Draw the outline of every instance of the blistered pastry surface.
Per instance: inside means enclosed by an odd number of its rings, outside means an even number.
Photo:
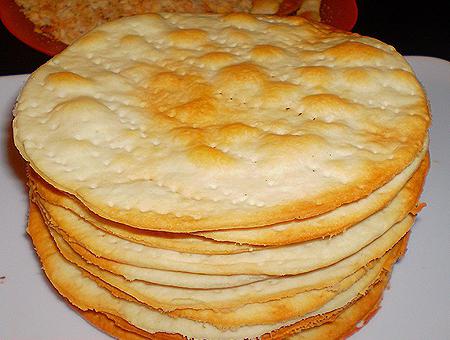
[[[15,111],[14,130],[15,142],[22,154],[39,174],[56,187],[76,195],[91,209],[105,217],[142,228],[187,231],[262,225],[316,215],[367,195],[402,171],[422,148],[429,123],[427,103],[422,89],[405,60],[391,47],[376,40],[349,33],[331,31],[326,27],[297,18],[254,17],[242,14],[222,15],[197,15],[166,14],[140,16],[111,23],[96,29],[78,41],[33,74],[21,93]]]

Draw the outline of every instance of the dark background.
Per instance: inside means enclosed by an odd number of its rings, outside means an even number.
[[[367,35],[381,40],[395,47],[401,53],[405,55],[419,55],[430,56],[450,60],[450,18],[443,8],[439,6],[439,1],[411,1],[393,0],[389,1],[379,0],[357,0],[359,14],[357,23],[352,31],[363,35]],[[0,75],[30,73],[50,58],[49,57],[28,47],[15,38],[0,23]]]

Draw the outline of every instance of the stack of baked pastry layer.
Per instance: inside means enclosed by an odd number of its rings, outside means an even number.
[[[28,230],[49,280],[78,312],[111,335],[121,338],[201,339],[304,338],[337,338],[349,334],[375,311],[394,263],[404,252],[428,166],[427,133],[430,118],[424,93],[406,61],[391,47],[374,39],[336,30],[299,18],[257,17],[244,14],[219,15],[157,14],[122,19],[96,28],[32,74],[20,95],[15,109],[14,130],[15,144],[29,164],[30,210]]]

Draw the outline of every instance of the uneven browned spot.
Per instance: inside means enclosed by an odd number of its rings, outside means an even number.
[[[51,86],[68,87],[81,86],[79,87],[86,86],[91,86],[95,83],[93,81],[77,74],[76,73],[64,71],[65,72],[58,72],[49,74],[45,79],[46,83]]]
[[[222,19],[223,21],[233,25],[240,28],[253,28],[260,23],[259,22],[254,16],[246,13],[232,13],[225,15]]]
[[[300,91],[297,85],[291,83],[278,81],[272,81],[266,83],[263,90],[263,96],[265,99],[264,103],[264,107],[285,109],[290,110],[298,100],[299,93]]]
[[[219,68],[227,66],[232,63],[235,59],[235,57],[233,54],[225,52],[213,52],[202,55],[198,59],[198,61],[209,67],[214,68]]]
[[[360,60],[373,62],[374,61],[383,59],[389,55],[381,49],[365,44],[357,42],[348,41],[334,46],[325,50],[324,54],[338,59],[342,62]]]
[[[236,44],[240,44],[251,43],[252,41],[252,35],[243,30],[233,27],[228,27],[223,30],[223,33],[227,40],[227,43],[231,45]]]
[[[183,48],[193,48],[201,45],[208,42],[208,33],[200,29],[181,29],[170,32],[166,38],[176,46]]]
[[[123,45],[124,48],[141,45],[141,44],[146,43],[145,39],[142,37],[137,35],[133,35],[129,34],[131,35],[126,35],[120,39],[120,44]]]
[[[189,101],[176,106],[168,111],[168,115],[172,117],[176,117],[179,121],[187,123],[188,125],[201,126],[209,123],[213,123],[217,114],[217,105],[216,100],[212,97],[207,96],[203,96]]]
[[[203,145],[199,145],[192,148],[187,151],[188,158],[197,166],[202,168],[209,167],[217,168],[230,166],[236,163],[236,160],[231,156],[215,148],[209,146]]]
[[[250,54],[251,58],[258,62],[265,62],[278,61],[284,57],[286,56],[286,52],[282,49],[278,47],[269,45],[256,45],[250,52]]]
[[[253,64],[241,63],[242,64],[231,65],[220,70],[217,74],[215,84],[217,84],[219,91],[222,91],[224,95],[235,95],[241,97],[246,97],[256,93],[261,90],[267,78],[267,74],[259,67]]]
[[[322,85],[328,81],[333,75],[333,71],[329,67],[323,66],[303,66],[305,67],[300,67],[296,69],[296,71],[299,77],[299,81],[301,85],[303,84],[307,84],[307,86],[318,86]]]

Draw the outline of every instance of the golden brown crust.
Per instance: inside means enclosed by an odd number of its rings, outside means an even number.
[[[289,339],[296,340],[306,339],[310,340],[317,339],[340,339],[349,336],[360,329],[362,321],[365,325],[369,320],[379,309],[379,305],[385,288],[389,281],[389,275],[384,275],[374,286],[352,304],[341,310],[331,313],[314,327],[301,330],[297,326],[283,328],[269,335],[263,336],[263,339],[280,339],[288,337]],[[124,320],[115,316],[107,315],[90,311],[84,311],[78,310],[78,312],[90,322],[110,335],[123,339],[137,340],[144,339],[167,340],[180,340],[184,338],[178,334],[166,334],[162,333],[154,334],[147,333],[131,325]],[[406,235],[397,248],[397,256],[401,257],[406,250],[408,237]],[[139,333],[141,336],[134,334]]]
[[[136,273],[142,273],[145,269],[125,265],[97,257],[79,245],[45,217],[49,226],[53,237],[62,255],[68,260],[102,280],[127,293],[141,301],[153,307],[168,310],[183,308],[206,309],[213,305],[216,310],[227,308],[235,308],[240,306],[244,299],[247,304],[269,301],[289,297],[308,290],[324,288],[333,285],[338,285],[341,280],[364,267],[371,266],[368,263],[379,258],[399,240],[409,228],[409,223],[399,229],[395,226],[358,253],[339,261],[336,265],[330,266],[321,270],[290,277],[250,277],[238,284],[225,284],[231,278],[228,276],[216,277],[223,282],[219,290],[186,290],[189,286],[184,285],[187,273],[163,271],[163,276],[173,276],[171,281],[167,279],[164,284],[179,287],[183,281],[183,290],[151,284],[159,281],[154,281],[155,273],[144,280],[150,284],[129,282],[120,277],[126,275],[119,269],[126,267]],[[202,286],[197,288],[204,287],[211,278],[209,275],[198,275],[198,280],[202,281]],[[111,275],[109,271],[116,273],[122,276]],[[184,299],[186,294],[190,296],[189,300]],[[282,308],[286,309],[284,303]]]
[[[389,280],[389,276],[385,276],[364,295],[359,298],[356,302],[344,310],[332,321],[324,324],[318,327],[309,328],[291,336],[289,339],[296,340],[306,339],[310,340],[331,339],[345,339],[358,330],[361,322],[365,323],[378,311],[383,292]]]
[[[87,257],[85,261],[73,251],[76,250],[85,256],[87,251],[81,252],[79,247],[72,243],[73,249],[50,227],[51,233],[60,252],[67,260],[82,268],[97,278],[119,289],[144,303],[153,307],[168,311],[175,309],[191,308],[196,309],[208,309],[214,306],[214,310],[221,310],[241,307],[243,299],[248,304],[260,303],[290,297],[306,291],[321,289],[332,286],[342,289],[342,280],[356,272],[362,267],[371,268],[384,253],[393,243],[386,244],[376,252],[372,251],[371,256],[353,256],[345,260],[338,265],[324,270],[289,278],[278,277],[270,278],[234,288],[207,290],[190,290],[177,288],[176,283],[172,283],[173,287],[169,287],[141,282],[129,282],[119,276],[113,275],[89,263],[97,263],[96,258]],[[178,274],[179,281],[183,280],[183,275]],[[283,309],[287,309],[287,304],[283,303]],[[191,299],[185,299],[187,294]],[[204,276],[203,281],[209,278]],[[365,249],[365,253],[371,252]],[[394,239],[395,244],[398,239]]]
[[[271,322],[275,322],[294,316],[289,313],[297,314],[307,306],[297,307],[294,299],[283,299],[271,304],[271,308],[267,309],[261,313],[254,311],[246,314],[252,317],[247,317],[245,313],[241,314],[234,311],[224,311],[205,310],[201,311],[185,310],[177,310],[169,313],[169,314],[181,317],[193,318],[196,320],[205,321],[222,326],[232,327],[244,322],[259,323]],[[379,265],[376,261],[367,267],[380,265],[384,272],[390,272],[394,263],[405,253],[408,236],[400,241],[381,259]],[[356,281],[358,278],[354,273],[354,278],[348,277],[338,284],[332,286],[336,293],[340,290],[344,289]],[[370,283],[371,286],[384,275],[381,271],[376,276],[376,280]],[[320,300],[319,295],[316,299],[317,304]],[[366,290],[360,293],[365,294]],[[235,320],[235,315],[239,316]],[[260,314],[266,314],[264,316]]]
[[[39,256],[43,262],[44,269],[56,288],[67,298],[79,308],[87,311],[91,308],[81,302],[77,294],[81,293],[79,284],[73,271],[66,272],[68,268],[62,268],[58,263],[57,254],[54,253],[55,247],[51,246],[51,242],[48,233],[45,229],[38,230],[44,227],[37,209],[32,207],[30,214],[29,228],[28,231],[32,238]],[[335,319],[344,310],[352,305],[354,300],[344,307],[316,316],[302,320],[290,326],[281,328],[267,336],[273,338],[284,338],[288,335],[298,332],[299,330],[317,326]],[[404,252],[406,246],[407,238],[406,236],[389,252],[389,258],[383,265],[383,273],[378,280],[385,281],[390,271],[393,264]],[[119,313],[115,318],[114,313],[109,315],[109,307],[103,306],[101,311],[114,319],[117,325],[120,325],[129,331],[135,331],[134,326],[127,326],[124,320],[120,321],[121,317]],[[104,330],[117,332],[121,330],[115,330],[111,323],[104,322],[104,319],[100,325]],[[60,281],[65,275],[71,275],[75,280],[66,287],[67,283],[60,285],[67,278]],[[89,275],[83,279],[84,285],[88,284],[85,288],[86,292],[94,288],[87,283],[90,281]],[[113,289],[115,295],[128,300],[131,298],[117,290]],[[171,339],[177,339],[177,335],[167,335],[161,333],[156,336]],[[95,293],[97,297],[95,302],[105,299],[104,294]],[[100,322],[98,318],[95,319],[91,317],[92,322]],[[72,285],[78,285],[75,294]],[[146,333],[139,331],[140,337]],[[138,340],[140,338],[132,334]],[[55,270],[60,272],[56,274]]]
[[[144,333],[143,335],[141,330],[127,323],[121,318],[120,326],[118,325],[119,321],[118,318],[114,321],[109,318],[103,313],[97,312],[90,310],[85,311],[75,308],[74,309],[94,326],[100,329],[104,332],[114,337],[119,339],[134,340],[141,340],[151,338],[149,333],[147,337]]]
[[[30,218],[29,231],[37,248],[38,254],[40,255],[47,273],[52,278],[57,274],[53,271],[57,268],[52,269],[52,265],[49,266],[47,258],[56,256],[54,252],[55,248],[54,246],[50,247],[48,241],[40,238],[45,236],[44,230],[37,231],[44,226],[39,226],[39,215],[36,215],[37,211],[35,208],[30,211]],[[382,268],[387,271],[389,271],[393,263],[403,252],[403,245],[406,241],[400,242],[391,250],[383,263]],[[95,282],[108,289],[113,295],[126,300],[137,301],[130,296],[93,277],[89,274],[85,273],[87,279],[92,280],[93,278]],[[78,301],[78,299],[71,290],[70,286],[68,287],[62,286],[57,283],[56,286],[59,291],[71,301]],[[301,322],[296,324],[295,329],[306,327],[312,323],[315,324],[321,320],[325,320],[321,317],[315,317],[311,319],[306,319]],[[78,303],[77,306],[83,309],[90,309],[84,303],[80,306]],[[66,275],[61,272],[57,275]],[[369,285],[373,281],[368,281]],[[366,288],[362,288],[364,293]]]
[[[366,315],[368,314],[364,312],[368,309],[377,308],[375,306],[380,300],[384,290],[389,281],[391,270],[396,261],[403,256],[406,251],[407,244],[409,239],[409,233],[408,233],[393,247],[391,255],[384,268],[385,272],[380,277],[378,282],[373,286],[363,295],[358,298],[355,302],[361,301],[354,309],[351,308],[354,304],[347,306],[349,312],[345,314],[343,320],[336,324],[332,323],[341,316],[339,313],[347,310],[346,308],[339,310],[330,320],[329,318],[330,323],[324,323],[328,327],[309,328],[304,331],[310,330],[312,334],[311,339],[324,339],[324,333],[328,335],[336,334],[334,338],[339,339],[339,337],[352,331],[357,324],[362,319],[353,318],[357,322],[353,323],[349,318],[360,313]],[[295,324],[291,326],[279,329],[276,333],[279,337],[281,339],[294,335],[294,340],[297,333],[302,340],[301,334],[302,328]],[[363,299],[368,295],[369,299]],[[309,339],[308,334],[305,339]],[[356,311],[355,309],[359,310],[360,307],[361,311]],[[322,323],[317,324],[321,325]]]

